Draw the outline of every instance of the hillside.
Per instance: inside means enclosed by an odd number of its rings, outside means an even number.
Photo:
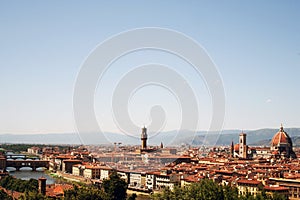
[[[12,134],[6,134],[0,135],[0,143],[19,143],[42,144],[112,144],[115,142],[122,142],[122,144],[127,144],[136,145],[140,144],[139,133],[132,136],[121,134],[107,132],[103,134],[95,133],[87,133],[83,134],[71,133],[27,134],[20,135]],[[238,141],[240,130],[223,130],[220,134],[216,132],[208,132],[200,131],[195,133],[188,130],[184,130],[180,132],[174,131],[163,132],[153,136],[153,133],[149,132],[148,137],[148,145],[158,145],[162,142],[166,145],[180,145],[184,144],[191,145],[230,145],[232,141],[236,144]],[[244,131],[247,135],[247,144],[251,145],[268,146],[272,138],[278,131],[278,129],[258,129],[260,130],[248,131]],[[300,146],[300,128],[286,128],[285,130],[291,137],[295,146]]]

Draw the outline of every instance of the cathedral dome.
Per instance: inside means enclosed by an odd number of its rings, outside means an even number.
[[[292,147],[292,142],[290,137],[289,136],[284,130],[282,126],[281,125],[279,132],[276,133],[273,138],[271,144],[271,146],[279,146],[283,144],[287,145],[291,145]]]
[[[239,144],[235,144],[234,147],[234,151],[237,152],[239,151]]]

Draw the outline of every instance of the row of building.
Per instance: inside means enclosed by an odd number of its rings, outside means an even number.
[[[106,148],[99,150],[95,149],[91,152],[84,148],[73,150],[67,153],[51,152],[43,152],[43,159],[49,161],[50,165],[50,170],[76,179],[99,184],[104,180],[108,178],[110,173],[114,170],[128,183],[130,189],[143,191],[147,192],[152,191],[157,191],[167,187],[172,189],[176,186],[180,186],[184,187],[192,183],[197,182],[203,179],[211,179],[219,184],[234,186],[238,188],[239,194],[243,195],[247,192],[253,195],[255,195],[263,190],[271,194],[275,192],[280,193],[291,199],[300,199],[300,164],[297,158],[298,150],[294,149],[291,139],[281,126],[278,132],[274,135],[270,147],[249,147],[246,142],[246,133],[241,133],[239,137],[239,143],[235,145],[233,144],[229,147],[220,147],[208,148],[210,147],[176,149],[172,148],[152,147],[147,147],[147,131],[145,127],[142,129],[141,140],[142,143],[140,148],[134,147],[126,147],[114,148],[108,152]]]

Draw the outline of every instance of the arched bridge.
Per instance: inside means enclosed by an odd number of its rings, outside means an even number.
[[[34,172],[37,168],[42,167],[49,169],[49,161],[39,160],[6,160],[6,167],[14,167],[18,171],[23,167],[31,167]]]
[[[12,160],[21,159],[25,160],[30,159],[34,159],[36,160],[41,159],[37,156],[31,156],[23,154],[6,154],[6,158],[9,159],[14,159]]]

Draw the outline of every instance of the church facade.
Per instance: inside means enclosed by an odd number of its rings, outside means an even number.
[[[285,158],[296,158],[296,154],[293,150],[293,144],[291,139],[287,132],[285,132],[282,125],[281,126],[279,130],[273,137],[270,144],[270,148],[264,148],[264,151],[261,151],[262,148],[258,147],[253,147],[249,148],[246,143],[246,134],[242,132],[239,136],[239,143],[238,143],[234,145],[232,141],[230,151],[231,149],[231,156],[235,158],[241,158],[245,159],[258,156],[264,157]]]
[[[292,141],[290,137],[284,130],[282,125],[281,124],[280,130],[276,133],[272,139],[271,143],[271,147],[270,149],[273,156],[277,157],[292,158],[296,158],[296,156],[293,150],[293,145]]]

